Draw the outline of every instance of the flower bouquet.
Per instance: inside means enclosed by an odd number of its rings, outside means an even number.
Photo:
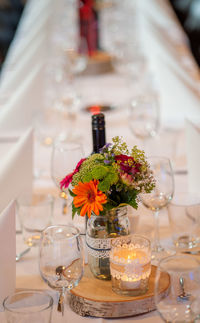
[[[80,160],[73,172],[67,175],[60,183],[61,189],[70,187],[69,192],[73,198],[72,207],[72,217],[76,214],[83,216],[87,215],[89,219],[87,223],[86,242],[88,253],[88,263],[93,274],[97,278],[106,280],[110,279],[110,272],[109,257],[111,238],[130,235],[130,228],[126,206],[129,205],[136,209],[137,207],[139,193],[149,193],[154,188],[155,184],[149,165],[146,160],[144,153],[135,146],[129,151],[126,144],[118,137],[114,137],[112,143],[106,144],[99,152],[88,157]]]
[[[118,137],[114,137],[111,143],[106,144],[99,152],[79,161],[74,171],[66,176],[61,182],[60,185],[61,189],[68,188],[70,184],[73,188],[68,191],[73,198],[72,207],[72,218],[76,214],[83,216],[87,215],[90,219],[92,212],[96,215],[105,215],[109,210],[127,205],[137,208],[137,198],[139,193],[149,193],[155,187],[155,182],[152,173],[144,155],[144,151],[139,150],[135,145],[129,153],[127,145]]]

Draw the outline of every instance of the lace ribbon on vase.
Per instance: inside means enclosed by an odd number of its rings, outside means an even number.
[[[91,236],[86,235],[86,242],[88,254],[89,254],[97,258],[109,258],[110,254],[111,246],[111,242],[112,238],[99,239],[90,237]],[[124,243],[127,243],[127,241],[129,238],[129,236],[124,236],[123,239]]]
[[[89,254],[97,258],[108,258],[110,253],[111,247],[111,238],[101,239],[92,238],[86,235],[86,242],[88,253]]]

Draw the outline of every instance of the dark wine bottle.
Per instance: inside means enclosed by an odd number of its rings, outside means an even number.
[[[99,153],[99,150],[104,146],[106,142],[105,125],[105,120],[103,112],[98,114],[96,114],[92,115],[92,131],[93,145],[93,149],[92,154],[97,153]]]
[[[105,123],[105,120],[103,112],[98,114],[96,114],[92,115],[92,132],[93,146],[93,150],[91,154],[99,153],[100,149],[106,144]],[[85,229],[87,230],[87,226],[88,216],[86,215]]]

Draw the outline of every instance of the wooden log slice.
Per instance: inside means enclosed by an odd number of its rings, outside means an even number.
[[[146,294],[132,297],[128,296],[122,296],[117,294],[112,291],[111,281],[104,281],[94,278],[88,266],[85,266],[85,272],[83,277],[78,286],[71,291],[69,301],[70,306],[73,311],[82,316],[89,316],[111,318],[115,318],[133,316],[146,313],[155,310],[154,293],[155,277],[156,267],[152,266],[151,274],[149,281],[149,288]],[[170,284],[170,280],[169,276],[164,272],[162,281],[163,283],[161,287],[161,294],[167,293]]]

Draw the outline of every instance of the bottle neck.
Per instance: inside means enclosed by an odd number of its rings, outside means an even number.
[[[105,135],[105,128],[103,127],[101,128],[94,128],[92,129],[93,143],[93,152],[91,153],[99,153],[99,150],[106,144]]]

